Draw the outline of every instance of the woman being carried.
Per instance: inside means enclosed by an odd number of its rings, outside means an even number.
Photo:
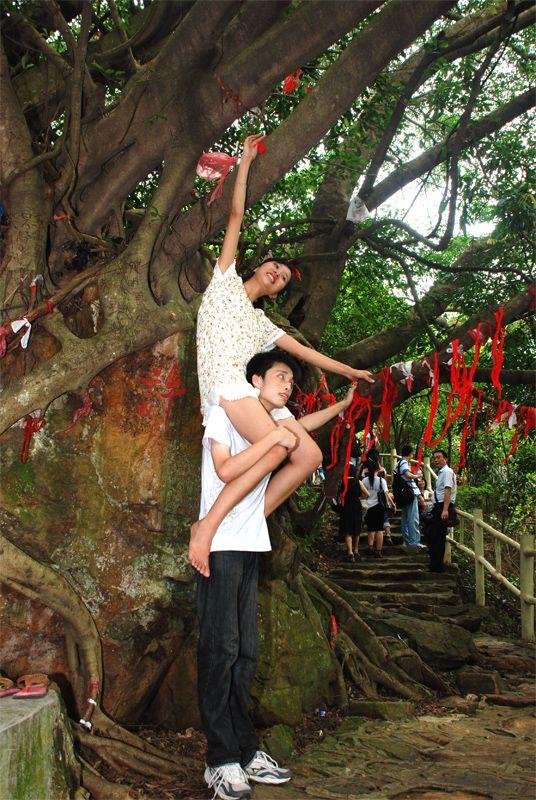
[[[297,422],[286,408],[281,409],[277,424],[258,401],[258,392],[246,380],[246,364],[255,353],[277,346],[320,369],[340,374],[352,381],[363,379],[373,383],[371,372],[354,369],[304,346],[273,324],[260,309],[254,308],[253,303],[264,296],[274,298],[291,281],[292,271],[288,265],[272,260],[264,261],[244,284],[237,274],[235,259],[244,212],[247,178],[251,164],[257,155],[257,145],[263,137],[259,134],[246,138],[235,182],[230,213],[221,253],[214,269],[214,275],[204,294],[197,318],[197,343],[198,367],[203,423],[207,422],[211,407],[219,405],[224,409],[233,427],[253,445],[273,430],[274,447],[246,473],[225,486],[206,515],[192,526],[189,553],[189,561],[202,575],[209,576],[208,559],[212,539],[219,525],[231,509],[263,479],[288,457],[288,461],[271,480],[266,491],[265,511],[267,516],[286,499],[321,464],[321,452],[309,435]]]

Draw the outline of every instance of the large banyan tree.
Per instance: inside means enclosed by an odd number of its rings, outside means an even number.
[[[225,226],[234,179],[232,171],[211,203],[212,186],[195,176],[201,153],[220,150],[234,155],[247,132],[266,132],[265,149],[251,169],[240,263],[245,272],[269,251],[293,259],[301,274],[283,301],[267,310],[279,324],[314,347],[329,346],[338,359],[378,373],[368,395],[371,420],[423,390],[466,376],[458,348],[482,348],[483,360],[469,377],[481,387],[474,407],[456,384],[461,418],[471,424],[484,398],[508,424],[516,410],[501,394],[501,384],[527,384],[533,379],[527,361],[527,321],[535,297],[529,280],[534,222],[529,144],[534,4],[528,0],[307,0],[144,0],[6,0],[2,7],[1,97],[2,187],[0,298],[1,429],[3,438],[1,542],[6,671],[19,674],[36,665],[56,676],[74,718],[92,719],[93,735],[78,724],[75,732],[84,756],[127,765],[141,774],[179,774],[183,768],[115,722],[151,721],[177,727],[196,723],[193,582],[185,557],[188,530],[197,513],[201,429],[195,371],[194,317]],[[295,721],[320,699],[345,704],[347,677],[370,697],[381,691],[412,698],[443,687],[442,678],[417,654],[374,632],[375,617],[303,565],[292,529],[300,515],[285,510],[271,526],[276,550],[267,564],[260,599],[263,634],[255,701],[259,722]],[[426,196],[436,219],[428,230],[413,221],[411,205]],[[95,796],[111,797],[106,782],[88,764],[83,779]],[[336,648],[325,647],[330,612],[335,610],[342,627]],[[516,416],[520,437],[531,427],[530,411],[525,406]],[[305,657],[311,665],[306,686],[295,681]],[[506,330],[513,332],[511,351],[498,346]],[[357,431],[367,423],[364,413],[354,421]]]

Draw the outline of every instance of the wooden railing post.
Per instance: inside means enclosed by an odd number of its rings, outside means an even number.
[[[452,546],[450,541],[446,540],[445,545],[444,560],[444,564],[448,565],[452,565]],[[454,528],[447,528],[447,534],[454,537]]]
[[[498,537],[494,537],[495,562],[495,567],[498,572],[501,572],[502,568],[502,546],[501,541]]]
[[[426,456],[423,460],[424,470],[424,476],[426,484],[426,488],[430,490],[432,489],[432,478],[430,468],[430,457]]]
[[[397,455],[396,448],[392,447],[394,448],[391,448],[391,473],[394,473],[397,463]]]
[[[534,596],[534,544],[535,538],[533,534],[521,534],[520,563],[520,588],[521,594],[520,598],[521,608],[521,631],[522,641],[527,642],[531,642],[535,640],[534,613],[534,605],[526,600]]]
[[[480,562],[479,557],[484,557],[484,542],[483,529],[480,524],[483,517],[482,509],[477,508],[473,510],[474,522],[474,542],[475,564],[475,599],[478,606],[485,606],[485,570],[484,565]]]
[[[464,518],[460,516],[459,523],[459,535],[458,539],[461,545],[465,544],[464,543],[464,538],[465,520]]]

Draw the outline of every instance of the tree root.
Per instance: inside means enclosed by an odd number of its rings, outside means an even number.
[[[44,604],[60,615],[64,625],[65,641],[71,681],[78,709],[82,711],[86,723],[91,717],[91,726],[97,735],[89,735],[82,725],[73,725],[76,742],[95,752],[112,767],[123,765],[145,776],[174,775],[184,775],[194,760],[182,758],[180,766],[168,758],[165,753],[124,728],[109,718],[99,706],[102,677],[102,649],[100,636],[92,616],[82,599],[64,576],[53,568],[38,561],[11,542],[7,535],[18,530],[22,539],[23,526],[14,516],[0,509],[0,569],[1,581],[11,588],[34,600]],[[105,799],[115,796],[108,793]],[[88,696],[94,702],[88,703]]]
[[[332,605],[342,611],[344,618],[344,627],[354,646],[350,649],[344,637],[339,652],[345,657],[348,670],[353,670],[363,691],[374,691],[375,686],[380,686],[397,695],[412,700],[422,699],[426,694],[424,687],[420,685],[399,666],[394,663],[387,649],[380,639],[346,600],[325,581],[307,569],[303,568],[305,579],[318,589],[329,601]],[[362,672],[367,676],[368,684],[361,678]],[[437,684],[434,679],[434,689]],[[423,671],[423,677],[427,674]]]
[[[117,783],[113,783],[105,779],[87,762],[81,757],[82,771],[81,778],[82,784],[91,794],[93,800],[140,800],[139,794],[135,794],[127,787]]]
[[[146,777],[152,777],[160,775],[171,776],[186,775],[188,771],[186,767],[161,756],[157,758],[151,754],[145,753],[138,748],[115,739],[99,736],[94,736],[78,728],[73,728],[73,734],[76,742],[84,748],[94,753],[114,769],[118,766],[126,768]]]

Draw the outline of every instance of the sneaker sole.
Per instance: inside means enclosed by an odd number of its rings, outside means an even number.
[[[268,784],[273,785],[282,784],[290,781],[292,776],[285,778],[259,778],[255,776],[248,774],[249,780],[256,783]]]

